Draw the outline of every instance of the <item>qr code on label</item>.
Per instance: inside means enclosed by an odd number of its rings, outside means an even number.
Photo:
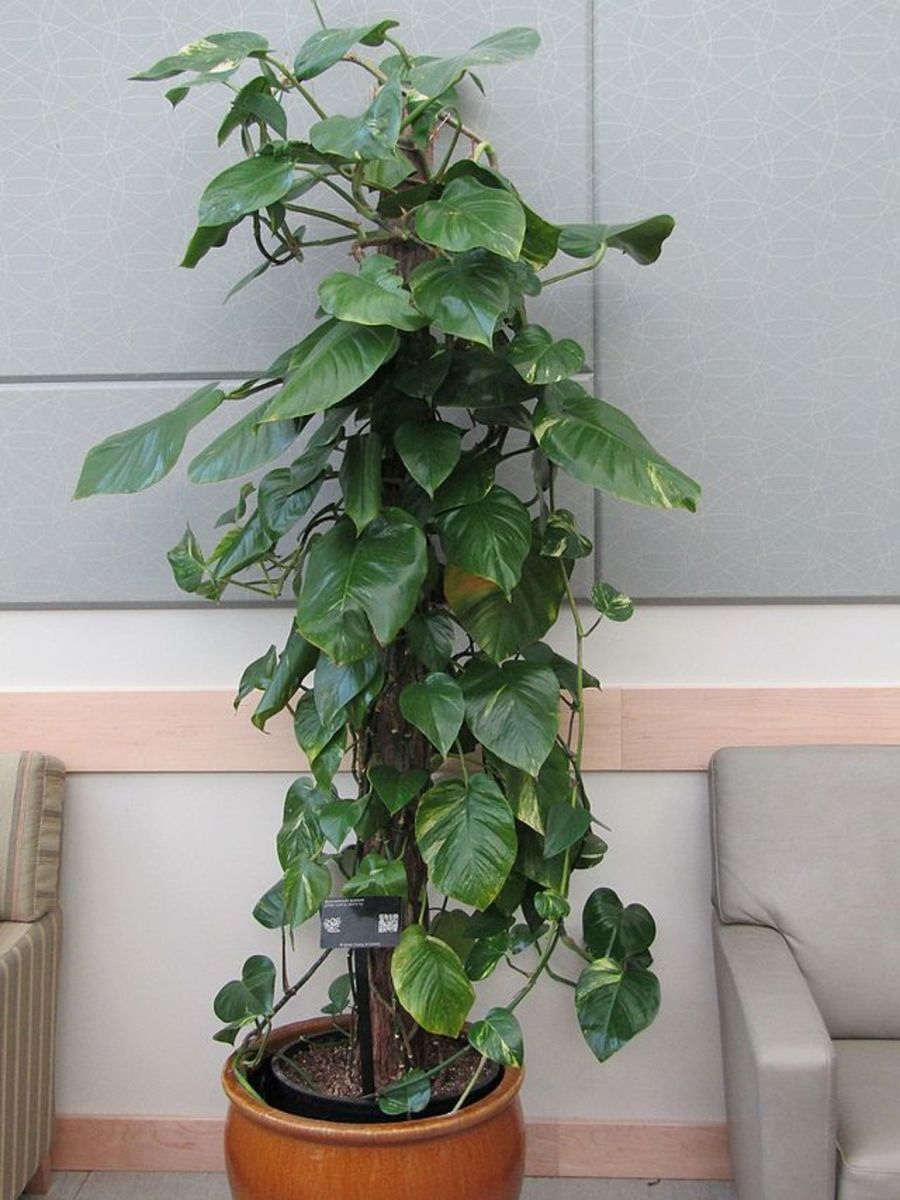
[[[327,917],[323,919],[323,928],[326,933],[335,934],[340,932],[342,923],[341,917]]]
[[[397,933],[399,930],[399,914],[383,913],[378,915],[377,928],[379,934]]]

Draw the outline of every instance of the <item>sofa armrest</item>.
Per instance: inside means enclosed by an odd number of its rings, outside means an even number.
[[[774,929],[745,925],[724,925],[715,918],[713,931],[732,1162],[740,1200],[835,1200],[836,1126],[834,1091],[834,1048],[814,999],[783,937]]]

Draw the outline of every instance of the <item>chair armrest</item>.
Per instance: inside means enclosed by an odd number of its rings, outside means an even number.
[[[723,925],[715,918],[713,931],[731,1152],[737,1189],[741,1200],[835,1200],[836,1124],[834,1093],[834,1048],[818,1008],[784,938],[774,929],[745,925]]]

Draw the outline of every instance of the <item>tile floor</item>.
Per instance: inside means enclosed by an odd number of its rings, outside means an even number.
[[[230,1200],[225,1176],[218,1174],[56,1173],[47,1200]],[[557,1180],[529,1179],[525,1185],[521,1200],[735,1200],[733,1185],[724,1183],[624,1180]]]

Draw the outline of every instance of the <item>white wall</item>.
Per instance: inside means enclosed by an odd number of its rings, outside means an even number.
[[[66,1113],[157,1113],[211,1115],[223,1111],[216,1078],[222,1048],[212,1043],[211,997],[249,953],[267,950],[267,938],[249,917],[253,902],[275,877],[273,838],[287,775],[75,775],[69,784],[64,851],[65,933],[59,1049],[59,1110]],[[577,881],[582,893],[603,882],[650,906],[660,925],[657,961],[665,992],[662,1013],[650,1031],[601,1068],[580,1040],[567,990],[551,983],[534,993],[523,1012],[531,1071],[526,1098],[529,1115],[619,1119],[717,1120],[722,1114],[715,1004],[708,940],[708,859],[704,778],[698,774],[594,774],[589,779],[595,812],[612,827],[608,863]],[[595,637],[587,665],[611,686],[900,684],[900,606],[647,607],[626,626],[602,628]],[[0,686],[5,690],[233,687],[243,665],[273,641],[282,641],[287,611],[208,610],[0,612]],[[484,1000],[500,999],[514,983],[504,980]],[[313,990],[301,1016],[318,1007],[321,993]],[[561,625],[556,641],[564,648],[568,631]]]

